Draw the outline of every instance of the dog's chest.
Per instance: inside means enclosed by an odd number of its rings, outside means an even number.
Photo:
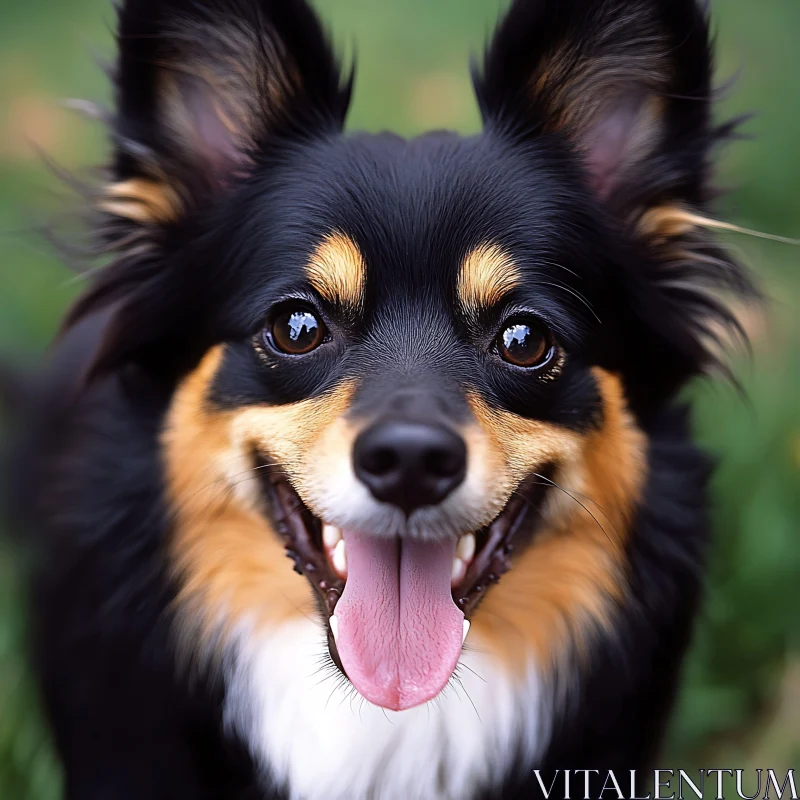
[[[225,720],[244,740],[268,780],[283,788],[291,800],[407,800],[410,796],[432,800],[467,800],[480,790],[500,783],[519,756],[532,766],[546,745],[548,724],[534,667],[526,677],[511,678],[501,665],[474,649],[464,652],[455,678],[435,702],[402,713],[387,712],[364,701],[328,662],[326,645],[319,627],[309,620],[293,621],[259,639],[241,634],[235,656],[236,665],[228,672]]]

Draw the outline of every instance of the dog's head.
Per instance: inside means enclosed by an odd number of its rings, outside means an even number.
[[[714,364],[714,333],[733,318],[713,292],[719,288],[747,290],[747,280],[705,233],[701,214],[709,194],[709,149],[722,132],[710,123],[711,66],[706,15],[693,0],[516,0],[474,76],[485,129],[471,139],[440,132],[409,141],[397,137],[342,134],[350,94],[315,17],[302,0],[128,0],[121,12],[114,173],[100,200],[105,241],[119,255],[74,309],[71,322],[102,307],[114,308],[93,374],[131,363],[174,388],[163,431],[166,495],[175,520],[169,546],[183,614],[207,645],[240,625],[256,634],[300,613],[320,614],[333,658],[364,697],[386,708],[408,708],[437,696],[453,674],[467,629],[509,664],[549,660],[613,620],[614,606],[624,598],[629,529],[647,474],[646,420],[694,375]]]

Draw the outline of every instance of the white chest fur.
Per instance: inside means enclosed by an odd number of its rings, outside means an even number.
[[[432,704],[402,712],[387,712],[364,701],[325,662],[326,647],[319,625],[305,619],[292,622],[257,639],[242,633],[237,646],[236,667],[229,672],[224,720],[246,741],[254,758],[276,783],[284,787],[292,800],[409,800],[467,800],[478,791],[498,784],[517,755],[533,764],[546,745],[549,725],[535,668],[530,669],[527,679],[511,679],[501,665],[479,651],[479,642],[463,653],[455,681]]]

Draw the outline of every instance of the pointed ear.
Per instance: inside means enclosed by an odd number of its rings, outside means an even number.
[[[75,302],[63,325],[65,331],[86,317],[109,310],[109,319],[86,382],[127,362],[173,362],[167,342],[182,342],[173,350],[189,351],[183,338],[193,315],[196,329],[214,295],[187,256],[174,253],[174,242],[193,242],[196,237],[173,237],[174,229],[191,225],[193,211],[208,208],[254,171],[279,160],[286,147],[296,142],[324,136],[342,129],[350,98],[350,81],[343,81],[319,21],[305,0],[124,0],[120,9],[118,31],[119,57],[115,75],[116,113],[110,125],[114,151],[109,180],[95,202],[101,214],[94,230],[99,255],[112,255],[111,263],[97,272],[88,290]]]
[[[482,73],[475,78],[476,90],[485,123],[521,137],[552,134],[564,136],[583,161],[589,184],[600,200],[618,208],[629,205],[646,194],[701,203],[704,197],[707,174],[706,155],[715,134],[710,127],[711,59],[706,15],[696,0],[516,0],[499,27],[486,54]]]
[[[116,147],[112,179],[101,206],[106,213],[140,224],[171,222],[189,206],[215,195],[248,172],[285,137],[302,138],[341,128],[349,102],[349,84],[342,83],[337,65],[316,16],[303,0],[126,0],[120,9],[118,32],[119,57],[116,75],[117,114],[112,131]]]
[[[583,167],[587,188],[630,236],[635,256],[626,261],[620,286],[621,309],[632,314],[630,342],[637,342],[620,355],[637,359],[636,375],[651,375],[646,384],[654,397],[664,397],[677,390],[692,375],[712,370],[727,372],[724,347],[744,334],[730,300],[757,301],[760,295],[747,272],[714,240],[713,229],[724,227],[703,213],[713,195],[709,157],[712,145],[731,134],[737,121],[716,127],[711,124],[712,62],[706,0],[515,0],[487,50],[482,70],[475,77],[476,92],[487,129],[518,142],[544,141],[567,145]]]

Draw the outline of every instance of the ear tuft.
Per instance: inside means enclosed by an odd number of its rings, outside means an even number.
[[[176,222],[179,218],[182,206],[179,196],[167,183],[141,178],[133,178],[109,184],[98,202],[98,209],[107,214],[143,225],[163,225]]]

